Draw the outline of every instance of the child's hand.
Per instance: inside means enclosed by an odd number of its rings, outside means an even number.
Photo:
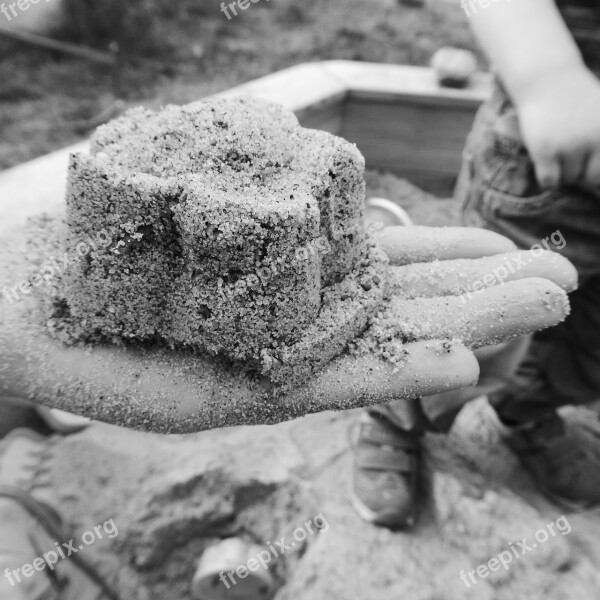
[[[538,181],[543,188],[556,187],[560,184],[579,183],[600,186],[600,82],[588,69],[572,69],[562,74],[554,73],[533,83],[527,94],[521,98],[517,106],[522,136],[535,165]]]
[[[89,347],[65,346],[51,337],[30,318],[36,302],[32,295],[12,304],[0,298],[0,396],[20,397],[119,425],[152,431],[185,433],[231,425],[274,423],[317,411],[345,409],[441,392],[470,385],[478,379],[478,364],[470,349],[497,343],[559,323],[569,312],[565,292],[576,288],[577,273],[564,257],[550,251],[535,259],[530,252],[515,252],[514,243],[493,232],[475,229],[410,227],[389,227],[379,234],[380,245],[390,258],[389,277],[391,295],[388,319],[398,330],[385,333],[404,341],[405,360],[397,366],[382,359],[379,354],[342,354],[309,381],[284,395],[269,384],[201,355],[143,346],[118,347],[106,344]],[[8,272],[12,281],[28,266],[24,256],[13,258],[0,250],[0,273]]]
[[[585,66],[581,53],[559,10],[555,0],[526,0],[528,1],[494,3],[493,7],[475,11],[470,20],[472,27],[515,105],[519,116],[522,136],[534,162],[539,183],[545,188],[576,182],[596,186],[600,185],[600,83]]]

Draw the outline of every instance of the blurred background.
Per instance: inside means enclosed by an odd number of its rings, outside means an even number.
[[[426,65],[435,51],[445,45],[475,49],[466,18],[458,3],[445,0],[261,0],[229,21],[221,9],[218,0],[51,0],[30,6],[15,17],[7,10],[10,20],[0,15],[0,171],[87,137],[96,126],[120,113],[127,106],[141,103],[154,108],[168,103],[183,104],[265,74],[306,61],[337,59],[418,65]],[[48,48],[47,38],[65,43],[65,47]],[[41,38],[18,35],[23,31],[36,33]],[[85,52],[91,48],[99,53]]]

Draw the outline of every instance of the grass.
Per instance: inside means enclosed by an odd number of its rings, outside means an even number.
[[[4,41],[0,42],[0,169],[7,168],[72,143],[87,136],[96,124],[96,117],[120,101],[119,106],[142,103],[155,108],[168,103],[183,104],[245,81],[301,62],[330,59],[339,59],[425,65],[435,50],[445,44],[475,49],[465,17],[458,4],[440,0],[432,0],[424,7],[405,6],[394,0],[277,0],[258,2],[230,21],[221,13],[218,0],[135,0],[144,12],[138,23],[129,13],[120,20],[121,28],[114,29],[91,8],[100,4],[97,0],[65,0],[67,4],[75,2],[84,7],[73,11],[68,24],[58,36],[105,49],[111,41],[117,41],[121,50],[118,68],[111,68]]]

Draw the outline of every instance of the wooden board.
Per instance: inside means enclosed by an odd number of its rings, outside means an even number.
[[[474,117],[474,108],[461,106],[442,109],[428,104],[422,104],[410,98],[392,102],[371,101],[351,99],[346,103],[344,125],[341,135],[358,146],[365,157],[368,166],[389,171],[406,178],[430,192],[442,196],[450,195],[453,184],[460,167],[463,148]]]

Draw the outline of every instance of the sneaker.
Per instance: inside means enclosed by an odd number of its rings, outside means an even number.
[[[357,438],[354,444],[354,465],[351,486],[351,501],[356,512],[365,520],[378,525],[396,529],[409,528],[415,524],[419,461],[420,437],[414,433],[400,430],[384,418],[363,412],[357,428]]]
[[[514,451],[541,491],[557,503],[567,508],[578,510],[600,504],[600,424],[597,418],[592,419],[581,416],[561,417],[557,412],[544,419],[517,426],[507,426],[498,421],[501,434],[506,444]]]
[[[61,561],[55,551],[58,544],[72,540],[75,536],[66,525],[60,513],[61,500],[53,489],[51,477],[55,438],[47,438],[29,429],[24,428],[11,431],[0,443],[0,600],[118,600],[115,594],[92,565],[78,553]],[[45,554],[49,562],[44,559]]]

